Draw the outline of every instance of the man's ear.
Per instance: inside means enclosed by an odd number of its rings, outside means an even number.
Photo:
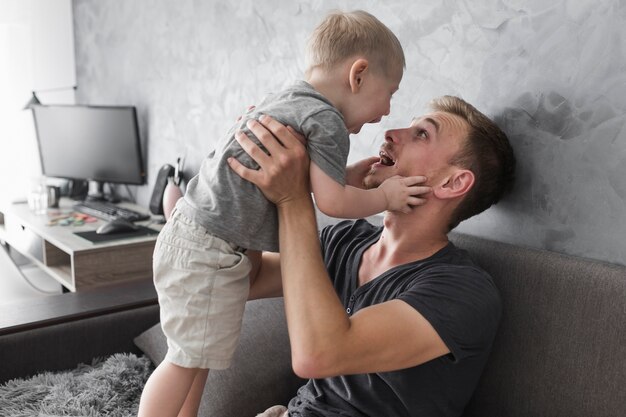
[[[353,62],[350,68],[349,79],[351,91],[355,94],[359,92],[363,84],[366,75],[369,69],[369,63],[367,59],[363,58],[360,58]]]
[[[463,196],[473,187],[475,180],[474,172],[464,169],[454,171],[451,175],[450,175],[442,180],[442,182],[437,186],[433,187],[433,192],[438,199],[451,199]]]

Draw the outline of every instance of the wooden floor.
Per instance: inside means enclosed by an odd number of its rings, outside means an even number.
[[[44,298],[52,294],[58,294],[62,293],[62,287],[59,283],[38,267],[32,264],[22,257],[14,255],[15,260],[13,262],[6,251],[6,246],[0,246],[0,306],[10,303],[20,302],[26,300],[38,298]],[[16,266],[14,262],[18,262]]]

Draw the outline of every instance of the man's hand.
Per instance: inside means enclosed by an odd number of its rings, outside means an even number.
[[[238,122],[242,120],[244,116],[244,115],[249,113],[253,111],[256,107],[255,105],[251,105],[247,107],[246,110],[245,114],[240,115],[237,117],[236,122]]]
[[[423,195],[431,191],[431,187],[425,186],[419,186],[416,184],[422,184],[428,179],[423,176],[404,177],[398,176],[394,176],[384,181],[379,187],[384,193],[387,200],[387,210],[392,211],[399,211],[405,213],[409,213],[412,207],[421,205],[425,203],[426,199],[417,196]]]
[[[234,158],[228,160],[229,165],[238,175],[256,185],[270,201],[279,206],[295,199],[304,198],[310,198],[309,181],[309,158],[304,146],[295,132],[268,116],[261,116],[259,120],[248,120],[247,126],[263,145],[270,154],[267,154],[241,131],[236,133],[235,138],[242,147],[260,166],[260,170],[254,170],[247,168]]]

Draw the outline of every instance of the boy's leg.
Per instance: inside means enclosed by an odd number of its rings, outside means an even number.
[[[177,417],[197,417],[201,400],[208,375],[210,369],[199,369],[197,372],[186,399]]]
[[[149,378],[142,393],[138,413],[138,417],[176,417],[179,413],[190,391],[196,375],[200,370],[196,368],[184,368],[173,364],[167,361],[163,361],[155,370]]]

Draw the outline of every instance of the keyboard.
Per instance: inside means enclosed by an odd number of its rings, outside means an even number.
[[[150,214],[143,213],[129,209],[120,207],[112,203],[100,201],[83,201],[74,205],[73,208],[76,211],[106,220],[112,220],[120,218],[133,222],[138,221],[150,219]]]

